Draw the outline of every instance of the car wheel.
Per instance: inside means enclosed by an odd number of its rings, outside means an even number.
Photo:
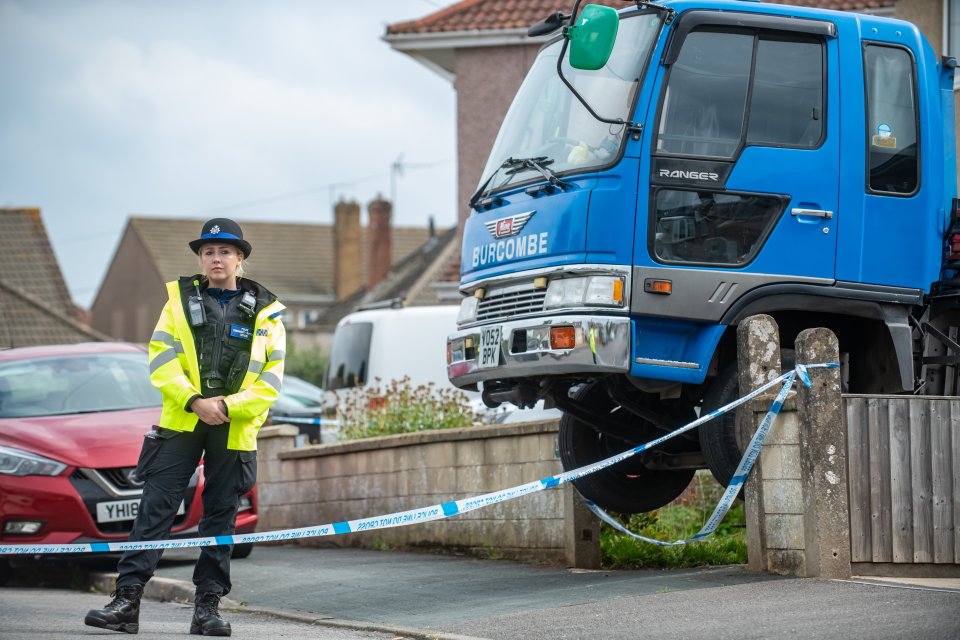
[[[686,489],[695,473],[694,469],[664,470],[652,470],[643,465],[638,455],[572,482],[582,495],[604,509],[626,514],[651,511],[670,503]],[[638,428],[637,442],[632,444],[600,432],[568,413],[563,413],[559,423],[558,446],[564,470],[571,470],[607,458],[660,435],[649,426]],[[615,405],[607,396],[602,384],[595,383],[582,388],[575,397],[577,401],[591,404],[596,409],[614,410]]]
[[[239,543],[234,545],[231,555],[231,559],[241,559],[249,557],[251,555],[253,548],[253,543]]]

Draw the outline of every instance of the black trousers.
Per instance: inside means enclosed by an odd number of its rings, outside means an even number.
[[[256,476],[255,453],[227,450],[228,424],[211,426],[199,421],[193,432],[179,432],[163,429],[158,431],[160,444],[150,460],[141,471],[145,482],[143,495],[130,537],[131,542],[168,539],[175,518],[190,479],[202,457],[204,461],[205,486],[202,495],[203,515],[199,523],[199,537],[233,534],[240,495],[251,489]],[[197,593],[214,592],[224,595],[231,591],[230,570],[231,545],[202,547],[193,575]],[[152,577],[163,550],[125,551],[118,564],[117,586],[143,585]]]

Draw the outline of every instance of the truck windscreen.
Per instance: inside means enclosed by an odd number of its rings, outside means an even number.
[[[617,156],[624,139],[624,127],[597,121],[558,78],[556,66],[562,43],[558,39],[542,49],[517,94],[504,120],[479,184],[482,184],[509,158],[543,158],[553,173],[575,170],[585,170],[610,164]],[[643,66],[658,35],[661,24],[660,12],[626,14],[621,20],[615,46],[607,64],[598,71],[583,71],[571,68],[565,60],[562,68],[567,78],[598,114],[608,118],[629,120],[635,87],[643,73]],[[502,171],[488,187],[492,190],[541,176],[531,168],[511,171]]]

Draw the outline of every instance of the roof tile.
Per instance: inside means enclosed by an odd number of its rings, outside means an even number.
[[[387,25],[387,35],[518,29],[524,29],[556,11],[569,11],[572,5],[568,0],[463,0],[419,19]],[[894,7],[895,0],[768,0],[777,3],[837,10],[856,11],[871,10]],[[625,2],[610,0],[593,0],[597,3],[620,8],[625,6]]]

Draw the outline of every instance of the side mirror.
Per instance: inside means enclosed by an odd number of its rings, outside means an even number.
[[[555,12],[533,25],[528,30],[528,37],[535,37],[549,34],[558,29],[566,23],[570,16],[566,15],[561,12]]]
[[[614,8],[591,4],[586,6],[580,14],[575,25],[568,28],[565,33],[570,42],[569,62],[572,67],[581,70],[597,70],[603,67],[610,57],[615,41],[619,24],[618,12]]]

